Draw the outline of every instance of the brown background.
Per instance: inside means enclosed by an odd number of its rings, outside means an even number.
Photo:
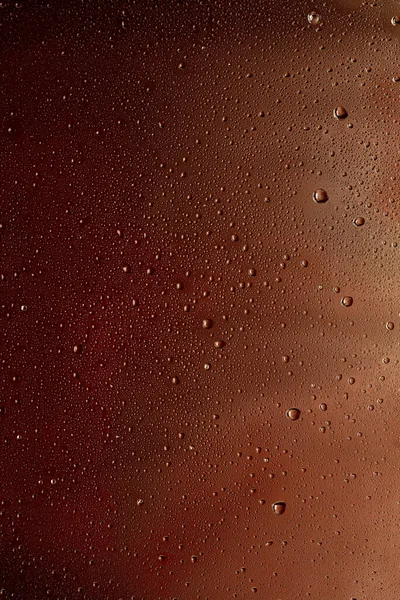
[[[399,595],[399,307],[400,293],[398,203],[399,129],[400,27],[390,23],[400,9],[396,2],[328,1],[317,6],[304,1],[164,1],[8,2],[0,2],[2,98],[1,261],[2,358],[1,371],[2,504],[0,589],[4,599],[217,600],[258,597],[267,600],[393,600]],[[317,188],[326,189],[330,200],[321,205],[312,201]],[[349,117],[339,122],[332,114],[337,106],[345,106]],[[285,412],[294,406],[302,411],[299,421],[288,420]],[[310,25],[306,17],[313,9],[321,15],[320,25]],[[273,514],[273,502],[286,502],[284,515]],[[351,308],[340,305],[344,295],[354,298]],[[202,319],[213,319],[212,329],[202,328]],[[353,226],[356,216],[366,219],[362,227]]]

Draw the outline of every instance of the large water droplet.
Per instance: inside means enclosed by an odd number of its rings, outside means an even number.
[[[309,23],[313,25],[317,25],[320,23],[321,19],[320,15],[315,11],[311,11],[308,15],[307,18]]]
[[[291,409],[287,410],[286,415],[290,420],[298,420],[300,416],[301,412],[299,409],[295,408],[289,408]]]
[[[346,296],[342,298],[341,303],[344,307],[348,307],[352,306],[353,302],[353,298],[350,296]]]
[[[215,347],[219,348],[223,348],[225,346],[225,342],[222,340],[217,340],[219,341],[215,341],[214,346],[215,344]]]
[[[286,503],[281,501],[279,502],[277,502],[272,505],[272,509],[275,514],[280,515],[284,513],[286,508]]]
[[[327,192],[323,189],[316,189],[318,190],[314,191],[313,196],[314,201],[318,203],[322,203],[327,202],[328,198],[328,196]]]
[[[210,329],[213,325],[213,321],[210,319],[204,319],[202,322],[202,324],[203,328],[208,329]]]
[[[353,224],[358,227],[364,225],[365,221],[366,220],[362,217],[358,217],[353,220]]]
[[[400,16],[393,16],[391,20],[392,25],[394,25],[395,26],[400,24]]]
[[[345,119],[348,115],[348,113],[346,109],[342,106],[338,106],[338,107],[334,109],[334,114],[335,118],[339,119]]]

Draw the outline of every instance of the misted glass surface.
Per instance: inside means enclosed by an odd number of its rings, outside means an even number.
[[[400,596],[399,556],[400,478],[399,375],[400,289],[399,248],[400,44],[400,3],[393,1],[333,0],[317,3],[300,0],[68,0],[0,1],[2,94],[0,230],[1,248],[1,476],[0,597],[11,600],[219,600],[256,598],[270,600],[394,600]]]

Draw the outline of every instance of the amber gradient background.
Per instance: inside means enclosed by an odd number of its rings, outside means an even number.
[[[1,295],[1,516],[0,595],[6,599],[213,600],[260,597],[265,600],[393,600],[399,597],[399,338],[400,325],[399,214],[400,81],[400,28],[390,21],[400,10],[398,2],[329,1],[317,5],[301,0],[205,1],[6,1],[1,2]],[[316,205],[311,196],[318,187],[327,190],[329,202]],[[301,409],[301,419],[292,422],[284,415],[291,406]],[[332,114],[336,106],[345,106],[348,118],[339,122]],[[306,17],[313,9],[321,15],[320,25],[310,25]],[[286,513],[274,515],[271,504],[286,501]],[[341,306],[343,295],[354,298],[351,308]],[[214,327],[203,329],[202,319],[213,319]],[[355,217],[364,217],[365,225],[354,227]]]

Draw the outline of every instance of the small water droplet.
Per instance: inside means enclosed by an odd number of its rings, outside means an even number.
[[[318,203],[324,203],[328,201],[328,196],[327,192],[323,189],[316,189],[318,190],[314,191],[313,196],[314,201]]]
[[[287,410],[286,415],[290,420],[298,420],[300,416],[301,412],[299,409],[295,408],[289,408],[291,409]]]
[[[353,303],[353,298],[350,296],[346,296],[342,298],[341,303],[344,307],[351,307]]]
[[[394,328],[394,323],[392,322],[387,322],[386,324],[386,328],[389,330],[393,330]]]
[[[286,503],[281,501],[279,502],[277,502],[272,505],[272,509],[275,514],[280,515],[284,513],[286,508]]]
[[[327,404],[325,403],[321,403],[319,408],[320,408],[321,411],[326,411],[327,409]]]
[[[28,308],[26,305],[22,305],[21,307],[21,311],[26,312]]]
[[[364,225],[365,221],[366,220],[362,217],[358,217],[353,220],[353,224],[358,227]]]

